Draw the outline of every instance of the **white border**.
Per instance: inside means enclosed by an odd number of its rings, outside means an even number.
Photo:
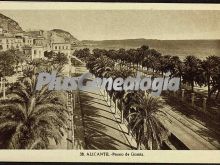
[[[137,162],[146,162],[159,163],[163,162],[172,163],[220,163],[220,151],[180,151],[139,151],[113,150],[115,151],[108,150],[109,153],[114,152],[118,153],[133,152],[140,152],[144,154],[144,157],[136,156],[121,157],[119,156],[101,157],[87,156],[83,157],[79,156],[80,150],[35,150],[0,150],[0,161],[13,161],[50,162]],[[126,3],[84,3],[58,2],[54,3],[50,2],[0,2],[0,10],[220,10],[220,4],[155,4],[147,4],[139,3],[141,4],[133,3],[132,4]],[[94,150],[90,152],[101,152],[101,150],[94,151]],[[89,150],[84,150],[83,153],[89,152]]]
[[[3,10],[220,10],[220,4],[180,4],[174,3],[170,4],[164,3],[103,3],[95,2],[91,3],[69,2],[25,2],[2,1],[4,2],[0,2],[0,9]]]
[[[107,152],[111,154],[112,152],[119,153],[125,153],[125,152],[129,153],[133,152],[138,153],[143,153],[144,156],[108,156],[110,157],[102,156],[80,156],[80,152],[88,153],[89,152],[100,152],[105,151],[103,150],[35,150],[37,151],[31,150],[0,150],[0,161],[16,161],[23,162],[27,161],[34,162],[87,162],[126,162],[143,163],[147,162],[154,163],[207,163],[220,163],[220,151],[190,151],[184,150],[186,151],[167,151],[163,150],[157,151],[153,150],[149,151],[121,150],[105,150]]]

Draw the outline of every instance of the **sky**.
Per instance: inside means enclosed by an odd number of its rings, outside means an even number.
[[[80,40],[100,40],[123,39],[133,39],[137,38],[156,39],[168,40],[191,39],[220,39],[220,11],[218,10],[213,11],[199,10],[133,10],[54,10],[2,10],[0,12],[1,13],[17,21],[23,30],[34,29],[50,30],[53,29],[62,29],[68,31],[75,37]]]

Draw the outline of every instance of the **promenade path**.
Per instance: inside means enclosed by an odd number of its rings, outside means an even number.
[[[83,149],[110,150],[128,150],[135,149],[136,145],[133,144],[129,138],[129,136],[124,128],[122,124],[120,124],[118,120],[112,111],[111,107],[108,106],[108,104],[99,90],[91,92],[79,90],[79,107],[81,111],[81,115],[80,118],[82,118],[82,127],[77,126],[78,130],[84,133],[84,144]],[[88,71],[83,63],[82,66],[75,67],[75,73],[82,74],[88,72]],[[66,147],[70,149],[68,144],[65,140],[61,142],[61,145],[54,147],[57,148],[63,149]],[[73,149],[79,149],[74,147],[73,147]]]
[[[86,149],[92,149],[115,150],[130,150],[136,148],[130,144],[126,137],[127,132],[124,132],[121,128],[118,121],[117,120],[114,115],[104,98],[99,91],[90,92],[86,91],[80,91],[80,96],[81,108],[83,116],[84,127],[85,135],[85,139]]]

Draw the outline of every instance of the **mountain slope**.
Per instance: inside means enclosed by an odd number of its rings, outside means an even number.
[[[8,32],[11,33],[18,33],[23,31],[22,29],[17,22],[10,18],[0,13],[0,27],[4,29],[3,30]]]
[[[73,43],[71,44],[75,43],[79,43],[78,39],[76,39],[73,35],[68,32],[61,29],[54,29],[47,32],[52,34],[50,34],[51,36],[51,40],[55,40],[57,42],[64,42]]]
[[[29,31],[25,33],[34,38],[41,36],[43,36],[47,41],[52,42],[61,43],[65,43],[78,44],[79,42],[80,41],[73,36],[73,35],[68,32],[61,29],[55,29],[47,31],[41,30]]]

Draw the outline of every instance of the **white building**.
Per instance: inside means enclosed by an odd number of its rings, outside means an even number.
[[[43,59],[44,57],[44,47],[42,46],[33,46],[31,52],[32,50],[31,54],[31,58],[32,60],[35,59],[39,59],[39,58]]]
[[[58,53],[59,52],[64,54],[68,56],[69,59],[71,55],[71,44],[67,43],[52,43],[52,51],[56,53]]]
[[[29,36],[24,36],[24,45],[31,46],[33,46],[34,42],[34,38],[33,38]]]
[[[5,51],[11,49],[17,49],[21,51],[22,49],[23,43],[23,39],[20,37],[10,37],[0,36],[0,51]]]

